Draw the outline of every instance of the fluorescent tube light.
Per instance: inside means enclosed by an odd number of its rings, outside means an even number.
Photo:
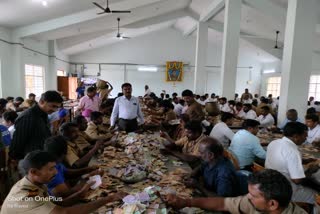
[[[275,73],[275,70],[273,69],[269,69],[271,70],[264,70],[263,72],[264,74],[271,73]]]
[[[156,67],[138,67],[138,71],[145,72],[157,72],[158,70],[158,68]]]

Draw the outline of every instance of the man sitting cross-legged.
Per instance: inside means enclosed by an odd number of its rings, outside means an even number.
[[[91,213],[110,202],[121,200],[126,194],[120,193],[113,194],[85,204],[80,204],[67,207],[61,199],[57,198],[53,199],[49,198],[46,186],[57,174],[55,158],[46,152],[37,150],[27,154],[25,158],[22,160],[21,165],[26,173],[26,176],[16,183],[12,188],[1,207],[1,214],[15,214],[19,213],[30,214],[40,214],[44,213],[49,214],[66,214],[70,213],[83,214]]]
[[[200,142],[199,151],[201,158],[203,162],[200,166],[193,170],[191,177],[186,183],[187,186],[198,187],[204,194],[208,196],[214,193],[219,196],[235,196],[240,195],[239,181],[237,177],[235,169],[233,165],[230,160],[223,156],[224,150],[223,146],[214,138],[206,137]],[[197,180],[202,177],[205,185],[197,185]]]
[[[200,155],[199,150],[199,146],[202,139],[206,137],[202,132],[202,129],[201,122],[197,121],[189,121],[185,126],[185,137],[182,138],[176,141],[172,140],[167,133],[163,132],[160,133],[160,136],[164,138],[169,142],[165,145],[166,149],[162,150],[164,153],[168,153],[178,158],[191,164],[192,165],[199,160]]]
[[[278,171],[288,178],[292,186],[293,191],[292,200],[298,202],[314,203],[315,201],[314,195],[317,191],[307,187],[301,185],[303,184],[308,184],[304,170],[303,164],[306,164],[311,161],[314,161],[314,159],[308,159],[302,160],[300,150],[299,152],[298,146],[305,142],[307,134],[307,126],[301,123],[297,122],[288,122],[284,128],[284,137],[273,141],[268,145],[265,166],[267,168],[273,169]]]
[[[68,143],[68,149],[67,154],[65,160],[65,162],[69,167],[78,168],[86,167],[96,152],[101,148],[104,143],[105,142],[99,141],[97,141],[93,147],[87,153],[83,154],[82,155],[79,147],[78,147],[76,143],[74,143],[74,140],[78,138],[79,134],[77,133],[79,132],[77,124],[72,123],[68,122],[70,123],[64,123],[60,128],[60,134],[64,137],[65,137]]]
[[[71,188],[67,182],[66,183],[66,179],[79,179],[81,175],[89,174],[87,177],[99,174],[103,174],[101,170],[98,170],[96,166],[83,168],[79,169],[70,169],[65,167],[63,163],[62,163],[67,153],[67,141],[61,136],[56,136],[48,138],[45,142],[44,150],[54,157],[56,161],[56,167],[57,173],[53,179],[47,184],[49,194],[56,197],[62,197],[64,202],[70,204],[74,204],[78,202],[87,192],[92,184],[93,183],[87,183],[84,180],[78,184],[72,187]]]
[[[106,129],[101,128],[101,126],[103,122],[103,115],[101,112],[93,111],[95,112],[91,112],[90,119],[91,120],[88,124],[85,132],[88,136],[94,140],[104,139],[109,138],[109,139],[112,137],[111,134],[106,132]]]
[[[265,159],[266,155],[266,152],[261,145],[259,138],[255,136],[258,132],[260,123],[259,122],[255,120],[248,119],[243,122],[242,127],[243,125],[243,129],[238,131],[234,136],[231,142],[231,144],[229,148],[237,158],[239,162],[240,169],[251,171],[252,165],[256,158]]]
[[[232,126],[233,120],[233,114],[227,112],[223,112],[221,115],[221,122],[217,123],[213,128],[210,133],[210,137],[213,137],[217,139],[222,144],[224,148],[228,148],[232,139],[234,135],[234,132],[228,127],[231,126]]]

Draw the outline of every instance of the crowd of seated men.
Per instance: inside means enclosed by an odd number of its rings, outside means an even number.
[[[232,100],[212,94],[196,95],[189,89],[183,90],[180,98],[176,92],[171,95],[163,93],[158,98],[147,86],[145,96],[138,98],[132,95],[133,86],[129,83],[124,83],[121,88],[122,92],[114,100],[108,97],[112,89],[107,91],[98,89],[94,86],[89,87],[79,98],[79,104],[72,119],[65,120],[60,124],[58,133],[52,133],[49,122],[66,117],[61,96],[57,91],[48,91],[42,94],[39,100],[35,101],[36,96],[31,93],[26,101],[22,97],[4,99],[0,99],[0,111],[3,124],[1,126],[2,166],[7,168],[6,177],[1,187],[8,194],[2,206],[1,213],[31,212],[36,213],[89,213],[110,202],[122,199],[126,193],[119,192],[90,203],[79,204],[80,200],[85,196],[92,184],[87,182],[88,177],[104,173],[98,167],[89,165],[90,161],[104,146],[116,146],[111,139],[116,131],[135,132],[144,131],[151,127],[159,132],[161,137],[165,139],[163,154],[173,156],[188,164],[192,169],[190,176],[185,179],[185,186],[196,188],[203,194],[204,198],[182,199],[172,195],[165,197],[166,203],[178,208],[192,206],[210,210],[228,211],[232,213],[250,213],[254,210],[269,213],[304,213],[304,211],[292,202],[304,202],[315,205],[314,195],[317,191],[305,185],[306,177],[298,146],[304,143],[317,145],[320,140],[319,116],[310,108],[305,117],[306,124],[298,117],[296,109],[288,109],[286,120],[277,126],[278,98],[253,96],[246,89],[240,98],[237,94]],[[33,203],[26,201],[18,209],[9,198],[20,196],[24,197],[35,196],[45,197],[48,195],[60,197],[61,201]],[[279,131],[283,133],[283,138],[271,142],[265,149],[257,136],[258,131]],[[220,112],[215,123],[206,116],[205,104],[215,102]],[[253,173],[253,165],[257,160],[268,169],[257,173]],[[234,119],[242,121],[241,129],[236,131],[231,129]]]

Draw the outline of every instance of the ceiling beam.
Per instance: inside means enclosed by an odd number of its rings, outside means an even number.
[[[208,20],[208,27],[214,30],[219,32],[223,32],[224,28],[224,24],[220,22],[214,20],[210,20],[209,22]]]
[[[105,30],[91,33],[83,34],[77,36],[73,36],[59,39],[57,39],[57,46],[58,46],[60,50],[66,49],[79,44],[86,42],[95,38],[97,38],[107,34],[110,33],[114,32],[114,29],[108,29],[110,30]]]
[[[225,0],[214,0],[200,15],[199,19],[195,19],[195,21],[207,22],[209,20],[213,17],[215,16],[223,10],[225,6]],[[186,37],[192,34],[197,28],[197,23],[193,25],[192,26],[192,27],[187,30],[183,32],[183,36]]]
[[[188,11],[184,9],[180,9],[174,11],[157,16],[153,17],[147,17],[143,20],[134,22],[129,22],[128,24],[124,25],[121,26],[122,29],[141,28],[166,22],[172,20],[187,16],[189,15],[189,11]],[[110,30],[105,30],[97,32],[91,33],[75,36],[59,39],[58,40],[58,47],[63,50],[64,49],[69,49],[80,44],[108,34],[113,32],[116,30],[114,29],[108,29]]]
[[[246,32],[242,30],[240,32],[240,38],[250,43],[266,52],[279,59],[283,58],[282,57],[282,51],[280,50],[273,50],[274,42],[274,41],[269,39],[260,37],[260,36],[255,35]],[[224,29],[224,27],[223,23],[214,20],[210,20],[209,22],[208,20],[208,27],[218,32],[223,33]]]
[[[248,6],[252,8],[256,9],[262,12],[266,15],[268,15],[276,20],[281,22],[284,26],[286,22],[286,16],[287,12],[286,9],[276,5],[270,1],[266,0],[243,0],[243,3]],[[317,24],[315,30],[316,33],[320,33],[320,24]],[[317,4],[320,5],[320,3]]]
[[[188,12],[188,16],[195,20],[199,20],[200,19],[200,15],[192,10],[193,9],[187,8],[186,9],[187,14]]]
[[[248,6],[252,8],[256,9],[271,17],[274,17],[276,21],[277,20],[284,24],[285,24],[286,20],[286,9],[276,5],[270,1],[268,0],[243,0],[243,3]]]
[[[225,0],[214,0],[209,6],[205,8],[205,9],[200,15],[200,20],[198,21],[205,22],[212,18],[222,11],[224,9],[225,5]]]
[[[122,26],[125,28],[138,28],[145,27],[145,26],[157,24],[172,20],[175,20],[182,17],[189,16],[189,11],[188,11],[184,9],[180,9],[174,11],[150,18],[147,18],[143,20],[139,21],[126,25]]]
[[[274,48],[275,44],[275,42],[276,41],[265,38],[257,37],[241,36],[241,38],[253,45],[257,47],[271,55],[281,60],[282,58],[283,50],[281,49],[276,49]],[[277,42],[280,47],[283,47],[283,45],[281,42]]]
[[[17,37],[22,38],[42,33],[77,24],[106,16],[114,15],[112,14],[106,14],[98,16],[97,13],[97,8],[92,9],[73,14],[58,18],[30,25],[18,28],[13,31],[13,34]],[[111,7],[114,8],[118,8],[128,10],[139,7],[149,4],[161,1],[162,0],[119,0],[114,2]]]
[[[106,16],[101,17],[74,25],[72,25],[54,30],[38,34],[33,36],[35,39],[42,40],[46,40],[50,39],[52,40],[84,34],[89,33],[111,29],[111,28],[116,29],[117,25],[116,19],[119,17],[121,18],[120,27],[130,24],[134,22],[141,21],[147,18],[151,18],[157,16],[177,10],[187,8],[191,0],[175,0],[175,4],[172,4],[172,0],[158,0],[156,3],[143,5],[143,6],[131,9],[131,14],[110,14]],[[129,0],[131,3],[137,0]]]
[[[284,24],[286,23],[286,9],[282,8],[267,0],[243,0],[244,4],[252,8],[254,8],[264,13],[265,14],[275,18],[275,20],[279,21],[279,19],[281,23]],[[320,26],[319,22],[316,26],[316,30],[315,31],[320,34]],[[320,2],[317,4],[320,5]]]
[[[113,32],[98,38],[93,38],[95,39],[73,46],[73,47],[62,50],[62,52],[68,55],[72,55],[88,50],[101,47],[106,45],[115,44],[113,43],[128,41],[124,39],[125,40],[118,39],[115,37],[116,33],[116,31]],[[173,25],[174,21],[168,21],[168,22],[161,24],[151,26],[151,27],[146,30],[146,28],[132,29],[127,29],[124,34],[125,35],[131,37],[134,39],[138,37],[152,32],[161,30],[165,28],[168,28]]]
[[[197,28],[197,24],[198,23],[194,24],[191,26],[192,27],[188,29],[183,32],[183,37],[187,37],[191,35]]]
[[[223,33],[224,29],[224,24],[222,22],[214,21],[216,20],[211,20],[206,23],[208,23],[208,27],[218,32]],[[241,30],[240,32],[240,36],[242,37],[259,38],[260,38],[259,36],[251,34]]]

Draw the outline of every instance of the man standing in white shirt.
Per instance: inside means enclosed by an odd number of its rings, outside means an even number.
[[[261,114],[256,120],[260,122],[260,127],[265,127],[263,128],[272,127],[270,126],[274,125],[274,119],[272,115],[270,114],[270,110],[269,106],[265,106],[261,107]]]
[[[232,109],[230,108],[227,102],[227,99],[224,97],[223,97],[219,99],[220,107],[220,111],[225,112],[233,113]]]
[[[315,114],[307,114],[305,117],[305,121],[306,125],[308,128],[308,134],[306,142],[311,144],[312,143],[315,141],[319,141],[320,139],[320,132],[319,117]]]
[[[253,119],[253,120],[257,118],[256,112],[253,110],[252,109],[252,105],[247,103],[248,104],[244,104],[243,106],[243,109],[238,113],[238,117],[242,119]]]
[[[118,122],[117,124],[120,130],[123,130],[127,132],[132,132],[137,130],[138,128],[138,120],[140,124],[144,124],[144,119],[140,106],[139,101],[136,97],[132,96],[132,87],[130,83],[124,83],[122,86],[122,91],[124,95],[116,99],[115,102],[112,113],[110,122],[111,128],[112,129],[113,129],[116,123],[116,122],[118,118]]]
[[[315,103],[314,98],[312,95],[310,98],[309,96],[308,105],[308,106],[313,107],[314,107]]]
[[[224,148],[228,148],[231,141],[234,135],[233,131],[227,126],[231,126],[233,122],[233,114],[226,112],[221,114],[221,122],[217,123],[214,127],[210,133],[210,137],[216,138],[223,146]]]
[[[297,146],[302,144],[306,140],[307,132],[307,128],[304,124],[297,122],[289,122],[284,128],[284,137],[280,139],[273,141],[268,145],[265,166],[266,168],[273,169],[278,171],[288,178],[291,183],[293,190],[292,201],[297,202],[305,202],[313,204],[315,202],[314,197],[315,191],[309,188],[302,186],[301,184],[305,179],[305,175],[301,155],[299,151]]]

